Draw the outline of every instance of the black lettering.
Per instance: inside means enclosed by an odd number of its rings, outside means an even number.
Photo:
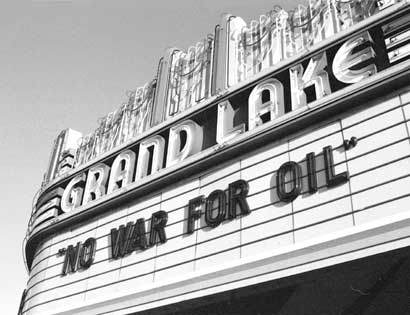
[[[146,233],[145,225],[145,221],[142,217],[136,221],[136,222],[133,228],[131,239],[129,243],[128,244],[127,252],[131,252],[138,249],[144,250],[148,247]]]
[[[315,153],[311,152],[306,155],[307,171],[308,184],[309,192],[313,193],[317,192],[318,189],[317,184],[316,165]]]
[[[327,146],[323,148],[323,152],[325,165],[325,171],[327,187],[333,187],[344,183],[348,181],[349,177],[349,175],[347,171],[336,175],[335,173],[335,169],[334,165],[333,156],[332,146]]]
[[[237,215],[237,209],[238,205],[241,214],[250,214],[250,209],[248,203],[246,199],[249,191],[249,187],[248,183],[244,180],[238,180],[228,185],[228,215],[229,219],[234,219]]]
[[[122,257],[127,253],[128,244],[131,237],[132,232],[133,228],[133,223],[129,222],[126,228],[123,224],[117,229],[113,228],[110,233],[111,237],[111,256],[114,260],[115,259]]]
[[[219,225],[225,218],[226,214],[226,196],[224,191],[220,190],[216,190],[212,192],[209,195],[206,200],[205,215],[205,222],[206,222],[208,226],[215,227]],[[214,203],[216,200],[218,204],[217,209],[217,216],[215,217],[212,216],[214,209]]]
[[[195,223],[194,225],[195,220],[198,220],[201,216],[201,206],[205,201],[205,199],[203,195],[189,200],[188,209],[187,231],[187,234],[191,234],[194,232],[195,228]]]
[[[157,238],[157,234],[161,243],[165,243],[167,240],[166,238],[165,227],[168,220],[168,213],[162,210],[156,212],[152,214],[151,221],[150,237],[149,241],[151,246],[155,245]]]
[[[128,222],[126,227],[125,238],[125,242],[124,246],[121,249],[121,255],[123,256],[132,252],[132,249],[131,251],[129,250],[131,246],[130,245],[132,242],[132,236],[134,228],[134,226],[133,222]]]
[[[81,244],[79,241],[76,246],[70,245],[67,248],[65,255],[64,263],[63,264],[62,275],[66,275],[67,273],[74,272],[77,270],[77,263],[78,257],[80,250]]]
[[[278,169],[277,174],[277,193],[280,200],[286,202],[290,202],[297,198],[301,191],[302,185],[301,168],[296,162],[290,161],[285,163]],[[292,178],[291,182],[293,187],[290,191],[286,191],[286,174],[291,172]]]
[[[82,269],[86,269],[90,267],[94,260],[96,248],[96,239],[94,238],[88,238],[84,243],[81,249],[79,257],[79,267]]]

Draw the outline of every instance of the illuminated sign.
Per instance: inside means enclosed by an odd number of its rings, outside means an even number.
[[[209,114],[195,116],[169,128],[165,133],[154,135],[119,153],[114,159],[94,165],[72,178],[66,185],[61,198],[61,211],[66,213],[125,187],[134,182],[161,171],[161,169],[173,167],[189,157],[216,143],[222,144],[247,130],[251,130],[286,113],[300,108],[313,101],[324,97],[350,83],[362,80],[382,69],[387,63],[386,54],[376,54],[380,49],[379,45],[369,32],[360,34],[340,45],[318,53],[312,57],[287,69],[275,74],[227,100],[216,105],[216,125],[213,124],[211,113],[213,109],[208,110]]]
[[[231,15],[224,15],[220,24],[216,26],[215,33],[191,47],[185,52],[175,48],[169,49],[159,63],[156,78],[145,85],[130,93],[128,102],[121,107],[100,120],[98,128],[92,133],[84,136],[71,130],[57,137],[43,185],[64,174],[72,168],[78,167],[125,143],[164,121],[195,106],[237,84],[248,80],[260,72],[273,67],[296,56],[302,56],[317,44],[402,1],[396,0],[364,1],[319,0],[309,0],[308,7],[300,6],[291,12],[287,12],[277,7],[249,24],[239,17]],[[300,65],[291,69],[292,99],[292,109],[306,105],[306,97],[302,90],[311,86],[315,86],[317,99],[331,93],[327,84],[329,72],[325,68],[329,65],[323,53],[312,59],[305,72]],[[355,83],[377,71],[374,65],[354,69],[355,65],[373,57],[375,52],[371,48],[358,52],[353,52],[354,48],[372,39],[363,33],[363,37],[353,39],[345,44],[333,61],[333,76],[342,83]],[[408,34],[389,36],[388,48],[390,61],[396,61],[409,54],[409,48],[402,43],[407,41]],[[277,93],[277,104],[272,104],[271,113],[277,116],[283,114],[281,93],[283,82],[274,80],[265,83],[273,93]],[[69,143],[63,141],[68,135],[76,141]]]
[[[283,118],[299,114],[349,86],[357,84],[410,58],[410,34],[407,30],[410,20],[405,14],[390,15],[358,32],[348,35],[303,55],[301,48],[295,49],[291,55],[283,54],[277,57],[277,51],[285,52],[279,44],[288,43],[287,47],[312,47],[331,34],[312,29],[308,32],[319,35],[315,40],[307,40],[302,33],[296,33],[286,25],[282,40],[273,39],[273,27],[278,33],[281,25],[290,19],[283,11],[279,11],[273,24],[262,18],[259,27],[266,30],[269,24],[271,34],[265,38],[259,29],[258,51],[249,50],[245,56],[263,56],[262,62],[251,70],[241,62],[252,64],[248,59],[239,59],[249,40],[248,34],[255,35],[254,31],[239,27],[243,24],[235,17],[224,17],[225,23],[216,28],[215,36],[207,39],[187,54],[173,51],[168,57],[161,60],[157,80],[130,94],[130,101],[122,109],[102,120],[99,128],[88,141],[69,129],[60,134],[50,162],[50,168],[45,179],[45,187],[36,204],[29,226],[29,235],[35,233],[73,212],[78,209],[86,211],[104,197],[104,202],[135,188],[138,183],[145,183],[168,172],[174,172],[206,151],[217,151],[231,144],[237,138],[246,139],[247,135],[263,126],[272,126]],[[181,119],[175,119],[173,124],[163,123],[148,133],[149,128],[191,107],[196,101],[199,110],[192,110]],[[284,165],[283,173],[292,172],[297,178],[298,168],[295,164]],[[292,200],[298,191],[296,180],[293,194],[277,192],[285,199]],[[352,18],[357,12],[353,10],[345,27],[354,25],[361,20]],[[273,71],[266,71],[253,81],[247,80],[270,66]],[[383,6],[376,10],[360,11],[367,17],[377,13]],[[315,191],[314,178],[309,178],[309,191]],[[354,146],[354,141],[347,140],[346,149]],[[223,198],[221,194],[214,194],[211,199]],[[397,4],[398,8],[407,8],[408,4]],[[329,15],[325,15],[321,21],[330,21]],[[98,156],[102,157],[93,163],[89,161]],[[120,144],[122,150],[112,150]],[[253,22],[251,30],[258,29]],[[229,86],[241,85],[235,90]],[[311,16],[313,22],[319,15]],[[350,4],[342,2],[344,8]],[[308,162],[314,157],[307,157]]]
[[[206,227],[217,228],[224,220],[233,220],[238,216],[250,214],[251,210],[247,201],[249,186],[248,182],[244,180],[238,180],[229,184],[226,190],[217,189],[210,192],[208,196],[201,195],[188,201],[187,227],[183,234],[192,235],[195,231],[195,221],[204,216]],[[166,225],[168,221],[168,212],[161,210],[153,213],[150,219],[150,229],[148,233],[146,227],[147,223],[144,218],[138,218],[135,223],[130,222],[117,228],[111,229],[109,236],[111,260],[124,257],[135,251],[141,251],[153,246],[159,242],[164,244],[167,240],[166,231]],[[299,196],[302,190],[302,169],[299,163],[290,161],[281,165],[276,173],[276,192],[281,202],[291,202]],[[64,261],[61,276],[83,269],[89,268],[94,260],[97,242],[95,238],[89,238],[84,243],[78,242],[76,246],[70,245],[59,250],[58,255],[64,255]],[[327,145],[323,150],[324,168],[327,188],[330,188],[345,183],[350,178],[347,171],[336,175],[332,147]],[[312,152],[306,155],[307,177],[309,188],[309,193],[315,193],[318,189],[317,185],[316,154]],[[353,139],[349,143],[348,150],[358,143]]]

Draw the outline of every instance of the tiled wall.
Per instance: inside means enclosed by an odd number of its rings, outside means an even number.
[[[104,297],[167,281],[179,276],[192,274],[229,263],[278,249],[284,246],[291,248],[294,244],[357,226],[404,211],[410,211],[410,144],[409,139],[410,93],[402,93],[362,106],[357,110],[324,122],[255,151],[246,154],[195,177],[176,183],[164,191],[156,192],[88,222],[64,231],[41,244],[35,257],[30,277],[25,307],[25,314],[47,314],[50,309],[66,307],[81,302],[96,301]],[[206,227],[203,217],[196,222],[195,233],[186,235],[187,201],[200,195],[207,195],[215,189],[226,189],[229,183],[242,178],[249,182],[249,195],[247,199],[252,213],[223,223],[214,229]],[[148,232],[150,215],[157,210],[167,210],[169,218],[166,230],[168,241],[143,251],[138,251],[117,260],[110,259],[109,230],[139,218],[146,218]],[[84,241],[89,237],[97,238],[97,250],[94,263],[87,270],[61,276],[63,257],[56,255],[59,249]],[[303,193],[291,203],[280,202],[276,192],[276,170],[285,162],[291,160],[300,163],[303,173]],[[337,174],[347,170],[351,176],[348,182],[333,188],[326,187],[322,149],[327,145],[332,145]],[[316,152],[319,190],[313,194],[308,193],[305,157],[308,152]],[[342,146],[343,140],[356,136],[359,140],[357,147],[347,151]]]

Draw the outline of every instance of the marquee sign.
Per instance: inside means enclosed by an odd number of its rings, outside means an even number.
[[[231,15],[224,15],[221,22],[215,29],[215,33],[191,47],[185,52],[175,48],[169,49],[164,57],[160,60],[156,78],[145,85],[130,93],[128,102],[99,121],[99,126],[93,133],[84,136],[70,131],[71,138],[76,139],[76,143],[64,143],[64,138],[70,136],[64,133],[57,138],[50,162],[50,167],[45,175],[44,185],[75,167],[80,166],[125,143],[153,127],[197,105],[227,89],[285,61],[304,54],[325,40],[363,21],[401,1],[395,0],[366,1],[318,0],[310,0],[308,7],[300,6],[291,12],[287,12],[277,7],[248,25],[239,17]],[[395,36],[391,37],[390,48],[398,48],[407,35],[400,33],[399,37]],[[341,52],[334,64],[335,75],[340,77],[347,74],[337,72],[346,56]],[[405,53],[401,49],[391,49],[389,58],[400,60]],[[359,75],[351,79],[344,77],[341,82],[355,83],[350,80],[360,80]],[[301,69],[294,69],[291,77],[298,77]],[[301,79],[306,84],[310,73]],[[318,62],[323,62],[318,58],[311,67]],[[299,107],[305,102],[301,98]],[[320,93],[329,93],[328,89]]]
[[[229,184],[227,190],[216,189],[207,196],[201,195],[188,201],[188,210],[187,227],[183,234],[189,235],[195,233],[195,221],[204,216],[206,227],[215,228],[226,220],[232,220],[239,215],[249,215],[251,211],[247,201],[249,186],[248,182],[244,180],[238,180]],[[168,213],[163,210],[152,213],[150,227],[150,231],[146,233],[146,223],[144,218],[140,218],[133,222],[129,222],[125,225],[111,229],[109,236],[110,244],[110,257],[115,260],[139,250],[144,250],[158,243],[163,243],[167,241],[166,227],[168,220]],[[90,267],[94,260],[97,242],[96,238],[88,238],[84,243],[78,242],[76,246],[71,245],[58,251],[58,255],[64,255],[64,261],[61,275],[66,275]],[[289,202],[297,198],[302,190],[302,167],[296,162],[290,161],[281,165],[277,171],[276,191],[280,201]],[[336,175],[335,170],[332,147],[327,145],[323,150],[325,168],[326,186],[330,188],[345,183],[348,179],[350,174],[346,171]],[[307,179],[310,193],[315,193],[318,189],[317,184],[316,155],[312,152],[306,155],[307,172]],[[352,139],[352,144],[344,148],[348,149],[357,145],[357,140]]]
[[[171,169],[176,170],[186,161],[212,148],[221,148],[240,136],[244,137],[264,125],[274,124],[278,119],[297,113],[347,87],[360,82],[408,59],[410,55],[410,35],[407,30],[410,20],[396,8],[391,11],[397,13],[359,31],[306,54],[306,49],[341,31],[347,30],[362,19],[377,14],[394,4],[404,10],[408,6],[397,1],[382,1],[376,6],[374,1],[361,1],[359,6],[351,7],[348,1],[312,1],[308,8],[301,7],[290,15],[283,11],[273,12],[248,26],[238,17],[226,16],[223,23],[216,28],[215,36],[210,36],[186,53],[174,50],[160,62],[157,79],[131,95],[130,100],[121,110],[106,117],[93,135],[83,137],[68,131],[59,135],[45,180],[45,188],[38,199],[29,227],[29,234],[33,235],[42,229],[80,209],[85,212],[101,199],[127,192],[129,188]],[[229,204],[232,200],[241,205],[242,214],[246,213],[246,183],[238,182],[228,187],[228,195],[222,190],[194,201],[188,222],[197,218],[195,207],[202,203],[210,209],[215,202],[222,205],[227,198],[228,209],[220,209],[216,218],[208,213],[208,224],[216,226],[222,218],[236,216]],[[278,182],[278,194],[284,202],[296,198],[299,187],[297,163],[290,163],[279,167],[282,182],[291,173],[294,181],[290,190]],[[166,218],[163,213],[153,213],[153,220],[160,222],[149,231],[153,239],[165,240]],[[332,174],[331,150],[325,148],[323,154],[327,158],[329,184],[348,180],[348,174]],[[75,254],[81,258],[78,266],[86,267],[91,257],[78,246]],[[195,106],[199,109],[169,125],[166,120]],[[135,230],[145,234],[145,224],[136,222],[124,234]],[[221,92],[239,84],[241,88],[225,95]],[[251,78],[264,70],[265,74],[252,82]],[[314,190],[314,177],[309,180],[309,189]],[[142,240],[140,246],[149,246],[151,240]],[[92,248],[96,245],[90,241],[85,248]],[[74,263],[72,258],[68,258],[67,266]],[[153,131],[147,130],[159,124]],[[310,155],[306,161],[313,161]],[[206,102],[213,96],[214,101]]]

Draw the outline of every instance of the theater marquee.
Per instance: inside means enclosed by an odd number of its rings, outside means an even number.
[[[171,48],[160,61],[155,79],[130,93],[128,103],[100,120],[98,128],[88,135],[65,129],[56,139],[45,176],[31,216],[25,244],[26,263],[31,273],[23,307],[26,313],[52,313],[48,307],[53,304],[61,313],[73,311],[68,305],[78,297],[80,303],[75,312],[82,314],[115,311],[133,312],[209,294],[283,277],[383,251],[382,246],[407,241],[405,223],[410,220],[402,206],[410,197],[408,189],[410,159],[409,130],[410,111],[407,93],[410,76],[410,7],[407,1],[364,1],[312,0],[307,7],[300,6],[291,13],[276,9],[248,24],[234,15],[225,15],[213,34],[186,51]]]
[[[59,192],[64,191],[61,197],[61,210],[56,211],[49,205],[37,212],[32,224],[33,228],[50,219],[50,214],[54,221],[62,214],[69,213],[78,208],[84,209],[103,196],[118,195],[118,191],[127,191],[155,174],[160,175],[170,168],[174,170],[182,167],[185,160],[192,161],[191,156],[201,156],[201,152],[228,147],[241,134],[241,140],[263,125],[273,126],[286,118],[296,114],[301,117],[322,100],[331,100],[335,93],[386,70],[400,62],[407,60],[407,53],[401,53],[405,47],[407,38],[401,38],[399,43],[396,35],[407,20],[398,19],[374,25],[364,31],[346,36],[335,43],[308,53],[309,57],[287,63],[283,62],[262,78],[226,95],[217,97],[207,104],[189,115],[189,119],[181,119],[173,124],[167,124],[156,132],[154,127],[149,136],[137,137],[135,142],[97,163],[70,172],[51,188]],[[83,151],[79,150],[77,155],[81,155]]]
[[[188,214],[186,231],[180,231],[184,234],[191,234],[195,232],[195,221],[200,219],[204,215],[206,226],[214,228],[218,226],[225,220],[231,220],[240,215],[246,215],[250,214],[250,208],[246,199],[249,191],[249,183],[243,180],[238,180],[229,184],[227,190],[216,189],[207,196],[202,195],[188,201]],[[140,218],[133,222],[128,222],[126,226],[122,225],[118,228],[111,229],[110,235],[111,249],[111,257],[116,260],[137,250],[144,250],[157,244],[158,240],[161,244],[167,242],[166,231],[166,226],[168,219],[167,211],[162,210],[152,214],[149,234],[146,230],[146,224],[144,218]],[[291,202],[300,195],[302,190],[302,169],[300,165],[292,160],[281,165],[276,173],[276,189],[280,202]],[[80,241],[75,247],[71,245],[58,251],[58,254],[65,254],[62,275],[81,269],[88,269],[94,260],[97,239],[89,238],[82,245]],[[348,179],[348,171],[335,175],[332,147],[327,145],[323,150],[325,169],[326,187],[333,187],[345,183]],[[309,193],[314,193],[318,191],[316,163],[316,157],[313,151],[306,155],[307,180]],[[348,148],[357,144],[357,139],[353,138],[346,144]]]

